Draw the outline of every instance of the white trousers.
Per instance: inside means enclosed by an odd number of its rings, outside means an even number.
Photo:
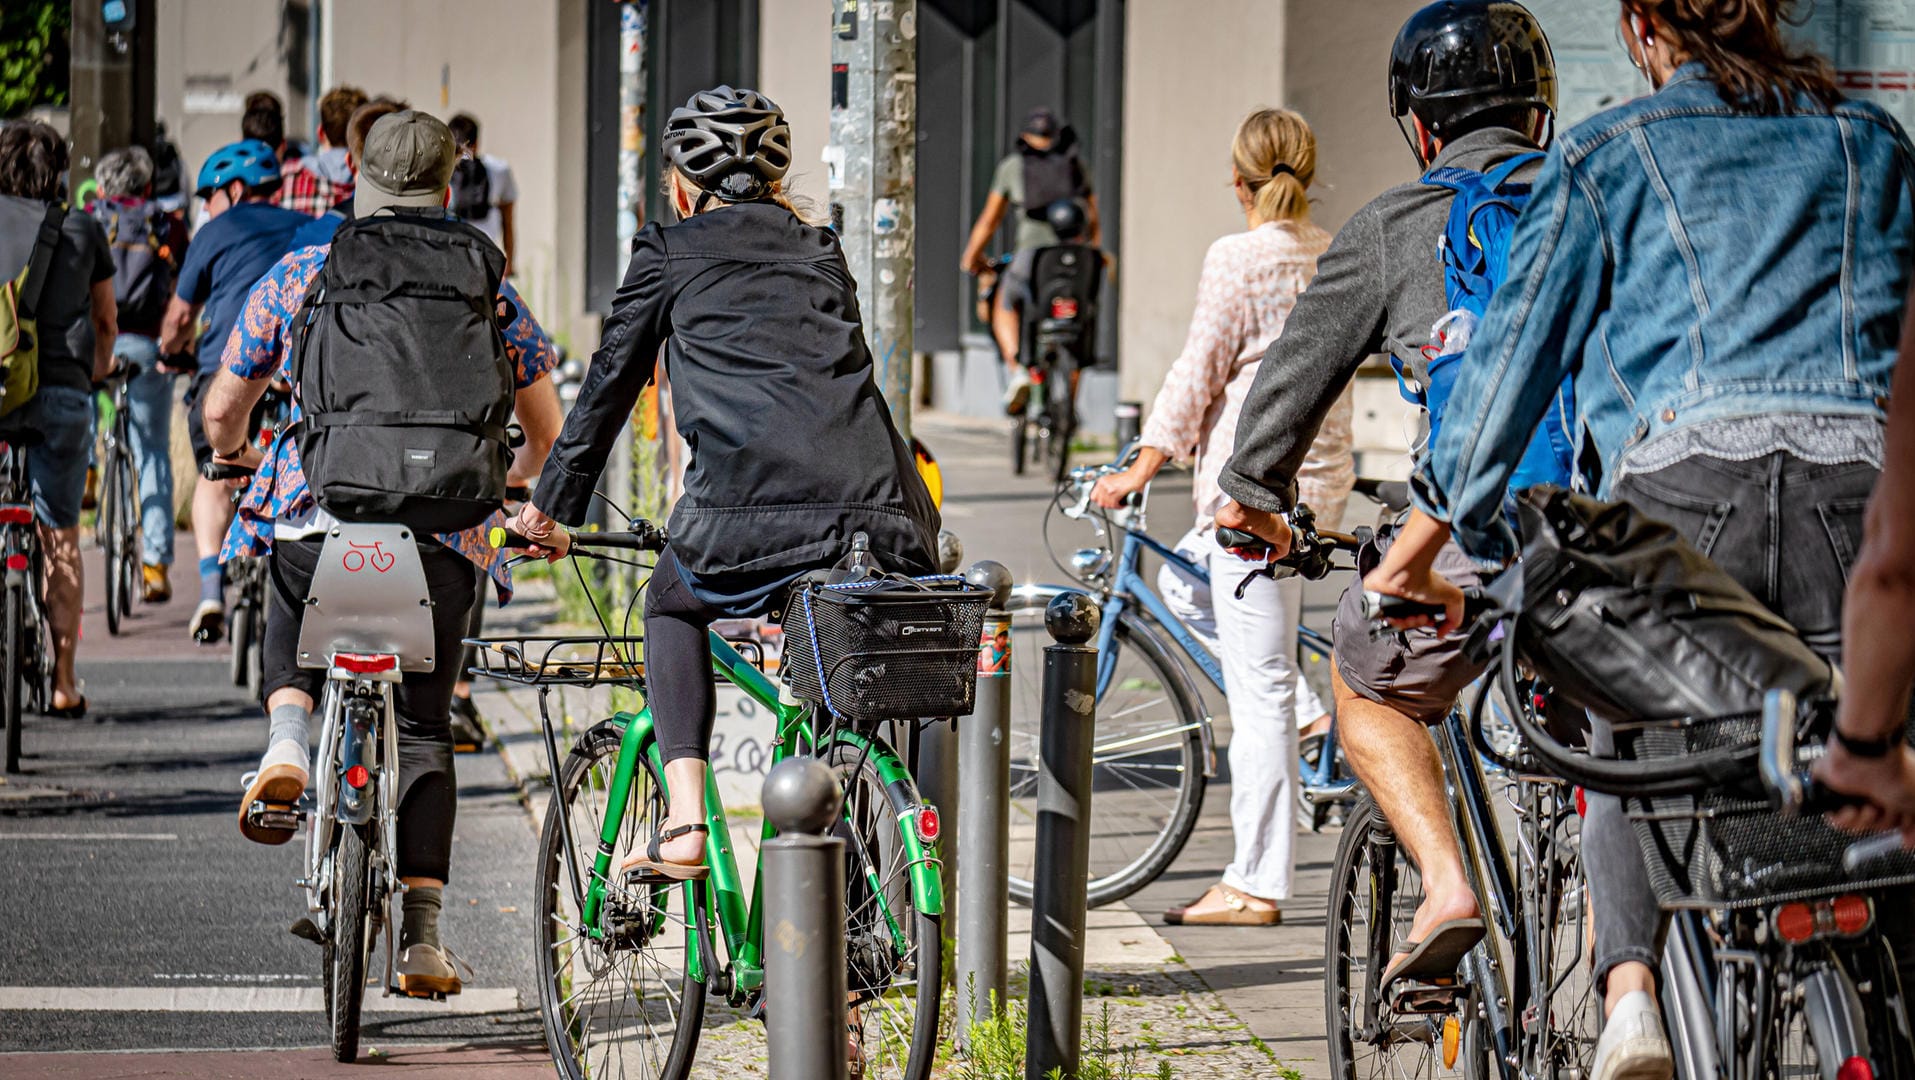
[[[1299,776],[1298,717],[1311,722],[1328,711],[1298,672],[1296,638],[1303,582],[1294,576],[1278,581],[1255,579],[1239,600],[1236,588],[1257,565],[1217,548],[1212,530],[1199,527],[1180,539],[1176,550],[1209,572],[1209,586],[1166,564],[1157,583],[1168,606],[1221,662],[1232,727],[1228,755],[1232,789],[1230,807],[1236,853],[1223,874],[1224,883],[1250,895],[1275,900],[1289,898],[1294,866],[1293,846],[1297,820]]]

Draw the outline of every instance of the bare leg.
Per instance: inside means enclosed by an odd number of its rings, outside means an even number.
[[[1421,872],[1425,895],[1408,932],[1409,941],[1420,941],[1445,921],[1478,916],[1481,911],[1464,871],[1460,849],[1450,823],[1440,757],[1424,724],[1391,708],[1358,695],[1335,673],[1339,742],[1353,770],[1374,799]]]
[[[1642,991],[1654,997],[1657,989],[1655,973],[1646,965],[1635,961],[1624,961],[1610,969],[1606,982],[1605,1005],[1605,1017],[1612,1013],[1623,997],[1633,991]]]
[[[669,798],[667,829],[706,821],[704,797],[709,766],[704,759],[686,757],[666,762],[664,769]],[[692,832],[660,844],[660,856],[664,861],[684,865],[701,865],[704,861],[706,835],[701,832]]]
[[[1014,309],[999,304],[993,311],[991,322],[992,332],[1005,362],[1015,376],[1018,364],[1021,321],[1019,313]]]
[[[83,572],[79,541],[79,528],[52,529],[41,525],[38,530],[45,554],[45,573],[43,584],[49,624],[53,638],[54,660],[54,690],[51,705],[57,709],[79,705],[80,694],[74,665],[83,603]]]
[[[233,520],[232,490],[227,484],[198,478],[193,498],[192,516],[197,556],[202,559],[219,556],[228,528]]]

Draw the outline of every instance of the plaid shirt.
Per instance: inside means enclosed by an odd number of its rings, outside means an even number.
[[[291,381],[290,329],[301,303],[328,256],[329,245],[304,248],[286,255],[255,285],[222,353],[221,364],[227,371],[251,382],[276,374]],[[221,559],[263,555],[271,550],[276,518],[304,514],[316,506],[299,463],[297,446],[282,432],[265,452],[265,458],[239,505],[221,553]],[[504,333],[508,355],[515,365],[517,386],[523,389],[549,373],[558,358],[553,344],[509,282],[501,285],[500,297],[511,305],[516,315]],[[500,511],[485,522],[458,534],[439,534],[437,539],[492,575],[502,603],[510,599],[512,582],[506,555],[487,542],[488,530],[507,521]],[[301,409],[295,399],[292,418],[297,421]]]
[[[301,159],[284,163],[281,167],[281,185],[272,200],[281,207],[314,217],[322,216],[340,200],[352,194],[355,185],[349,182],[337,183],[323,178],[304,167]]]

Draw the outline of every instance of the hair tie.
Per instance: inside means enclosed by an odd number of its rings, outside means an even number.
[[[1289,164],[1279,162],[1270,171],[1269,179],[1273,179],[1279,175],[1295,175],[1294,170]]]

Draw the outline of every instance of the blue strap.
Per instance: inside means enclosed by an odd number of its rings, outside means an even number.
[[[1483,174],[1483,182],[1493,191],[1499,191],[1513,176],[1518,170],[1531,163],[1543,160],[1546,156],[1543,152],[1528,152],[1509,158],[1493,169]]]

